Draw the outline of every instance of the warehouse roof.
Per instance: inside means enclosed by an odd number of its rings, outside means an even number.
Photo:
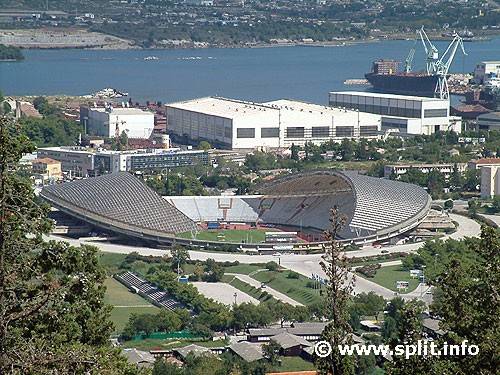
[[[275,112],[276,114],[278,110],[267,105],[251,102],[237,100],[219,97],[204,97],[196,99],[173,103],[167,104],[167,108],[173,108],[202,113],[222,117],[231,118],[251,114],[256,114],[268,111],[270,113]]]
[[[448,99],[443,99],[427,97],[414,96],[402,95],[391,94],[379,93],[368,92],[358,91],[338,91],[334,92],[330,92],[330,94],[338,94],[353,95],[369,97],[375,97],[392,99],[411,100],[424,102],[425,101],[444,101],[448,102]]]

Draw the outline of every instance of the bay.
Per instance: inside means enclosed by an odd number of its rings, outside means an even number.
[[[265,101],[283,98],[297,99],[322,104],[327,104],[329,90],[366,90],[366,86],[347,86],[342,83],[348,78],[361,78],[370,70],[372,61],[379,58],[389,58],[404,61],[414,42],[401,40],[366,43],[335,47],[316,47],[304,46],[261,48],[152,50],[88,50],[74,49],[52,50],[24,50],[25,60],[18,62],[0,62],[0,90],[6,95],[85,95],[109,86],[129,93],[134,101],[160,101],[164,103],[212,95],[255,101]],[[453,73],[471,72],[479,61],[500,60],[500,36],[492,40],[464,43],[468,55],[464,56],[458,51],[451,69]],[[423,68],[426,54],[419,42],[415,56],[415,69]],[[435,42],[438,49],[443,53],[448,42]],[[143,60],[149,56],[155,56],[159,60]]]

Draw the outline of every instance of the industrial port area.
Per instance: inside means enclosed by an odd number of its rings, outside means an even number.
[[[16,95],[0,91],[0,322],[0,374],[252,375],[324,375],[494,374],[498,373],[500,225],[500,50],[474,62],[473,71],[459,71],[457,60],[465,58],[477,32],[497,30],[480,22],[495,23],[498,2],[462,4],[468,21],[435,28],[402,28],[409,49],[371,56],[364,77],[334,77],[342,84],[321,92],[322,102],[303,101],[297,92],[270,100],[267,94],[254,99],[227,96],[223,85],[242,86],[231,72],[213,85],[211,96],[197,86],[181,93],[178,100],[141,102],[126,81],[142,81],[140,73],[113,59],[112,68],[124,76],[120,87],[104,79],[100,90],[87,86],[77,95]],[[164,43],[173,48],[282,45],[284,70],[298,63],[286,48],[311,48],[316,42],[342,44],[331,53],[342,54],[345,44],[390,34],[396,22],[386,3],[325,1],[296,5],[289,1],[173,1],[163,7],[152,1],[111,2],[105,10],[98,1],[94,13],[83,5],[79,12],[59,11],[62,1],[30,15],[32,2],[23,0],[21,9],[0,10],[0,21],[15,27],[0,32],[0,74],[27,63],[34,71],[38,62],[61,53],[93,79],[85,60],[72,57],[70,48],[152,48],[139,55],[128,55],[133,64],[146,64],[152,72],[163,58],[155,51]],[[180,53],[169,57],[179,67],[201,78],[200,61],[209,61],[215,75],[217,58],[208,54],[197,57]],[[274,22],[285,25],[272,39],[227,32],[228,25],[239,31]],[[417,353],[417,344],[458,349],[469,343],[469,353]],[[426,13],[415,1],[403,7],[394,2],[395,12]],[[345,31],[346,39],[332,35],[322,16],[345,18],[333,24],[335,33]],[[237,71],[247,69],[233,56],[250,52],[236,49],[227,56]],[[441,5],[450,15],[458,11],[454,4],[428,3],[429,10]],[[137,17],[129,40],[124,36],[131,23],[123,19],[124,13]],[[59,78],[71,80],[70,70],[53,73],[57,88]],[[63,29],[46,33],[47,28],[73,27],[71,44]],[[165,29],[142,35],[148,21]],[[174,39],[160,41],[167,28],[176,32]],[[362,11],[385,23],[370,23]],[[345,352],[343,348],[371,348],[367,351]],[[88,59],[104,59],[93,50]],[[204,30],[213,37],[199,36],[195,31]],[[20,45],[34,50],[24,56]],[[36,54],[50,45],[50,54]],[[300,24],[301,33],[288,30]],[[158,86],[166,80],[157,73]],[[200,94],[185,99],[187,91]]]

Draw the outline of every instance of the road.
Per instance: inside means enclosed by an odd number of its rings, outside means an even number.
[[[290,269],[310,278],[313,273],[325,277],[325,275],[320,266],[321,254],[295,255],[297,254],[284,254],[279,257],[268,255],[249,255],[238,253],[232,253],[210,252],[189,250],[191,259],[204,261],[209,258],[213,259],[219,262],[230,261],[237,261],[244,264],[255,263],[265,263],[271,261],[280,262],[281,266]],[[66,241],[76,246],[83,244],[94,245],[104,252],[126,254],[133,252],[137,252],[142,255],[164,256],[169,254],[168,250],[112,244],[108,243],[83,241],[65,238],[51,235],[49,239]],[[425,243],[421,242],[381,247],[367,246],[360,250],[346,252],[346,256],[354,258],[378,255],[385,253],[408,252],[413,252],[419,249]],[[461,239],[465,237],[474,237],[480,235],[480,225],[473,220],[463,216],[455,214],[450,214],[450,218],[459,224],[458,228],[453,234],[442,237],[443,238]],[[354,292],[359,293],[372,291],[386,298],[390,298],[394,297],[394,292],[375,283],[356,276]],[[407,298],[414,295],[410,293]]]

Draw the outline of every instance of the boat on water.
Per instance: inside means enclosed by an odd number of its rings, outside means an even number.
[[[438,75],[430,75],[425,72],[400,72],[397,68],[399,62],[392,60],[378,60],[373,63],[372,72],[364,74],[366,79],[372,86],[374,90],[379,92],[404,95],[411,95],[431,97],[434,96],[435,89],[438,82]]]
[[[417,96],[449,98],[449,91],[447,81],[449,77],[449,69],[452,63],[458,47],[460,46],[464,55],[466,54],[463,45],[463,40],[461,36],[456,33],[452,33],[453,39],[444,53],[440,56],[439,50],[433,45],[422,27],[417,33],[417,38],[406,59],[404,69],[399,69],[399,61],[394,60],[380,59],[373,62],[371,72],[365,74],[365,77],[372,86],[374,91],[393,94],[413,95]],[[423,71],[412,71],[412,66],[418,40],[421,40],[426,54],[426,69]]]
[[[148,56],[143,59],[146,61],[154,61],[159,60],[159,58],[155,56]]]
[[[127,97],[128,93],[127,92],[123,92],[113,88],[105,88],[103,89],[98,91],[92,95],[93,97],[100,98],[114,98]]]

